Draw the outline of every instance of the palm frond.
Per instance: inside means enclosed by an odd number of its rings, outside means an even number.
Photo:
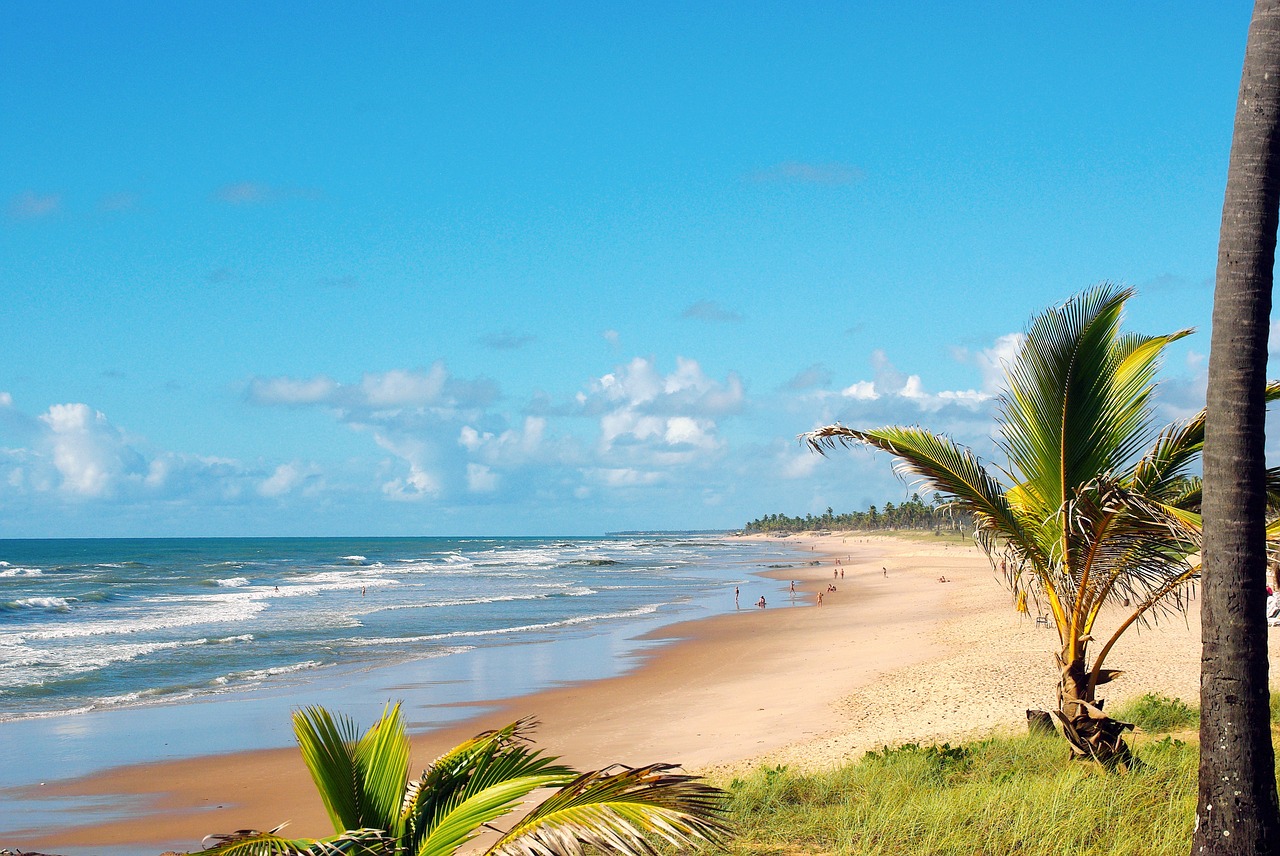
[[[567,777],[558,773],[545,773],[506,779],[469,796],[443,813],[417,844],[416,856],[451,856],[459,848],[477,836],[484,826],[514,810],[531,793],[542,788],[564,786]]]
[[[578,771],[558,763],[555,757],[543,755],[528,748],[529,737],[537,724],[532,718],[524,718],[498,730],[485,732],[458,745],[432,763],[422,775],[405,789],[400,812],[400,821],[406,832],[406,839],[414,848],[451,812],[476,793],[505,779],[534,775],[554,775],[561,781],[568,781],[578,775]]]
[[[358,769],[357,786],[360,802],[360,825],[377,827],[399,832],[395,829],[408,777],[410,745],[401,713],[401,707],[399,703],[384,709],[380,719],[360,738],[355,748],[354,758]]]
[[[657,764],[639,768],[614,768],[585,774],[543,802],[491,847],[486,856],[580,856],[588,847],[622,856],[652,856],[657,852],[648,839],[651,835],[676,848],[686,848],[699,841],[717,843],[727,834],[725,792],[704,784],[696,777],[673,773],[673,765]]]
[[[336,832],[364,827],[358,777],[359,766],[355,757],[358,735],[356,724],[346,715],[334,715],[321,706],[310,706],[295,712],[293,716],[294,732],[306,765],[312,777]]]
[[[218,834],[207,836],[202,843],[207,849],[200,851],[201,855],[216,856],[372,856],[383,852],[390,843],[384,831],[376,829],[355,829],[324,840],[286,839],[276,834],[283,826],[265,832],[242,830],[227,834]]]
[[[1037,554],[1036,546],[1025,538],[1027,534],[1009,503],[1004,486],[988,472],[972,451],[946,438],[917,427],[891,427],[862,431],[834,423],[799,435],[799,439],[821,455],[838,446],[866,445],[893,454],[897,459],[895,466],[899,473],[917,477],[925,487],[942,495],[950,502],[972,514],[979,528],[979,538],[992,543],[1010,541],[1020,544],[1026,553]]]

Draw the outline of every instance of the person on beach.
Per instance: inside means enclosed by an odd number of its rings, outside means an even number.
[[[883,576],[887,578],[887,567],[882,566]]]
[[[833,579],[838,578],[839,574],[839,570],[833,570]]]
[[[823,601],[823,594],[825,593],[819,592],[817,599],[817,605],[821,605]]]
[[[842,568],[840,572],[840,579],[843,579],[844,577],[844,569]]]
[[[795,581],[793,580],[791,581],[790,582],[790,591],[793,595],[796,591],[795,586]]]
[[[739,587],[735,586],[735,607],[738,607],[739,603],[740,590]]]
[[[767,604],[764,596],[762,595],[756,605],[760,608],[765,608]]]

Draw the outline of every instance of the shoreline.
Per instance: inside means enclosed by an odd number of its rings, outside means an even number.
[[[899,538],[854,533],[753,539],[810,552],[819,563],[754,571],[777,581],[796,579],[798,608],[758,610],[743,596],[741,610],[658,628],[634,649],[635,664],[619,676],[559,686],[501,701],[461,705],[457,712],[477,711],[457,723],[419,734],[421,711],[408,710],[415,773],[440,752],[477,732],[531,714],[539,717],[538,746],[582,768],[666,761],[719,777],[761,765],[832,766],[885,743],[951,740],[1023,724],[1023,710],[1053,703],[1055,635],[1015,612],[985,558],[976,548],[951,539]],[[118,768],[41,790],[39,797],[92,799],[131,794],[139,811],[50,834],[9,837],[3,846],[48,850],[129,845],[122,853],[196,848],[203,834],[248,827],[269,828],[288,819],[290,836],[320,836],[331,832],[325,815],[295,748],[252,751]],[[1125,637],[1108,661],[1120,668],[1137,665],[1109,694],[1117,702],[1152,690],[1193,700],[1198,692],[1199,612]],[[829,583],[838,586],[820,606],[812,603]],[[847,577],[829,578],[838,557]]]

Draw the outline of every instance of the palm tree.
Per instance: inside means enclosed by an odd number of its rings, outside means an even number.
[[[582,856],[584,845],[628,856],[654,856],[647,836],[655,836],[677,847],[697,841],[718,841],[727,830],[723,822],[725,793],[662,763],[636,768],[621,766],[581,773],[530,747],[529,737],[536,723],[527,717],[496,731],[484,732],[443,754],[416,779],[409,781],[409,743],[398,704],[385,710],[379,720],[360,737],[352,720],[315,706],[294,713],[294,729],[302,754],[335,829],[335,836],[319,840],[285,839],[276,833],[247,830],[206,838],[215,845],[204,853],[233,856],[273,856],[277,854],[360,854],[364,856],[450,856],[487,829],[497,835],[484,856]],[[558,789],[504,831],[491,825],[523,804],[536,790]]]
[[[1193,852],[1222,854],[1271,853],[1280,851],[1280,819],[1269,717],[1267,638],[1262,596],[1266,575],[1264,536],[1264,389],[1280,194],[1280,1],[1257,0],[1249,28],[1229,160],[1217,263],[1207,397],[1208,420],[1204,461],[1204,560],[1206,568],[1202,612],[1200,767]]]
[[[1076,753],[1114,765],[1133,760],[1122,734],[1130,725],[1106,717],[1096,689],[1121,673],[1103,667],[1108,654],[1127,628],[1181,608],[1200,567],[1192,558],[1199,547],[1199,481],[1188,474],[1203,442],[1203,419],[1171,426],[1153,438],[1151,396],[1162,350],[1190,330],[1159,336],[1121,334],[1122,310],[1133,291],[1104,283],[1037,317],[1007,375],[1009,390],[999,400],[997,442],[1009,460],[1005,470],[985,466],[969,449],[919,427],[889,427],[865,431],[832,424],[800,436],[822,454],[838,445],[867,445],[896,455],[900,471],[912,475],[972,516],[977,541],[1004,574],[1020,610],[1031,600],[1050,615],[1060,637],[1057,719]],[[1099,622],[1115,614],[1118,620],[1108,633]],[[1091,661],[1089,646],[1101,642]]]

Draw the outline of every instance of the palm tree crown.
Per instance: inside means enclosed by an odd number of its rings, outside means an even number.
[[[223,856],[266,856],[272,854],[365,854],[375,856],[449,856],[486,830],[499,832],[497,838],[484,852],[485,856],[579,856],[586,845],[628,856],[654,856],[649,835],[679,846],[698,840],[719,841],[725,831],[723,793],[662,763],[636,768],[618,766],[583,774],[530,747],[529,736],[537,723],[527,717],[498,730],[482,733],[444,753],[415,780],[409,781],[409,743],[398,703],[361,736],[352,720],[315,706],[294,713],[294,729],[302,754],[335,829],[335,836],[320,840],[285,839],[272,832],[243,831],[209,837],[215,844],[207,853]],[[558,789],[503,832],[490,825],[522,805],[536,790]]]
[[[1184,605],[1183,597],[1200,568],[1192,559],[1199,547],[1199,481],[1189,475],[1203,444],[1203,416],[1154,432],[1152,393],[1162,350],[1191,330],[1156,336],[1121,333],[1121,318],[1131,290],[1104,283],[1035,318],[1007,375],[1008,391],[999,398],[997,443],[1008,459],[1007,469],[988,467],[968,449],[919,427],[890,427],[863,431],[832,424],[800,436],[822,454],[838,445],[866,445],[895,454],[898,467],[973,515],[976,538],[994,563],[1002,567],[1020,609],[1031,599],[1052,617],[1060,638],[1059,721],[1081,754],[1129,757],[1120,737],[1124,724],[1109,724],[1094,689],[1120,673],[1102,669],[1107,654],[1128,626]],[[1087,657],[1096,624],[1106,604],[1118,607],[1117,624],[1091,662]]]

